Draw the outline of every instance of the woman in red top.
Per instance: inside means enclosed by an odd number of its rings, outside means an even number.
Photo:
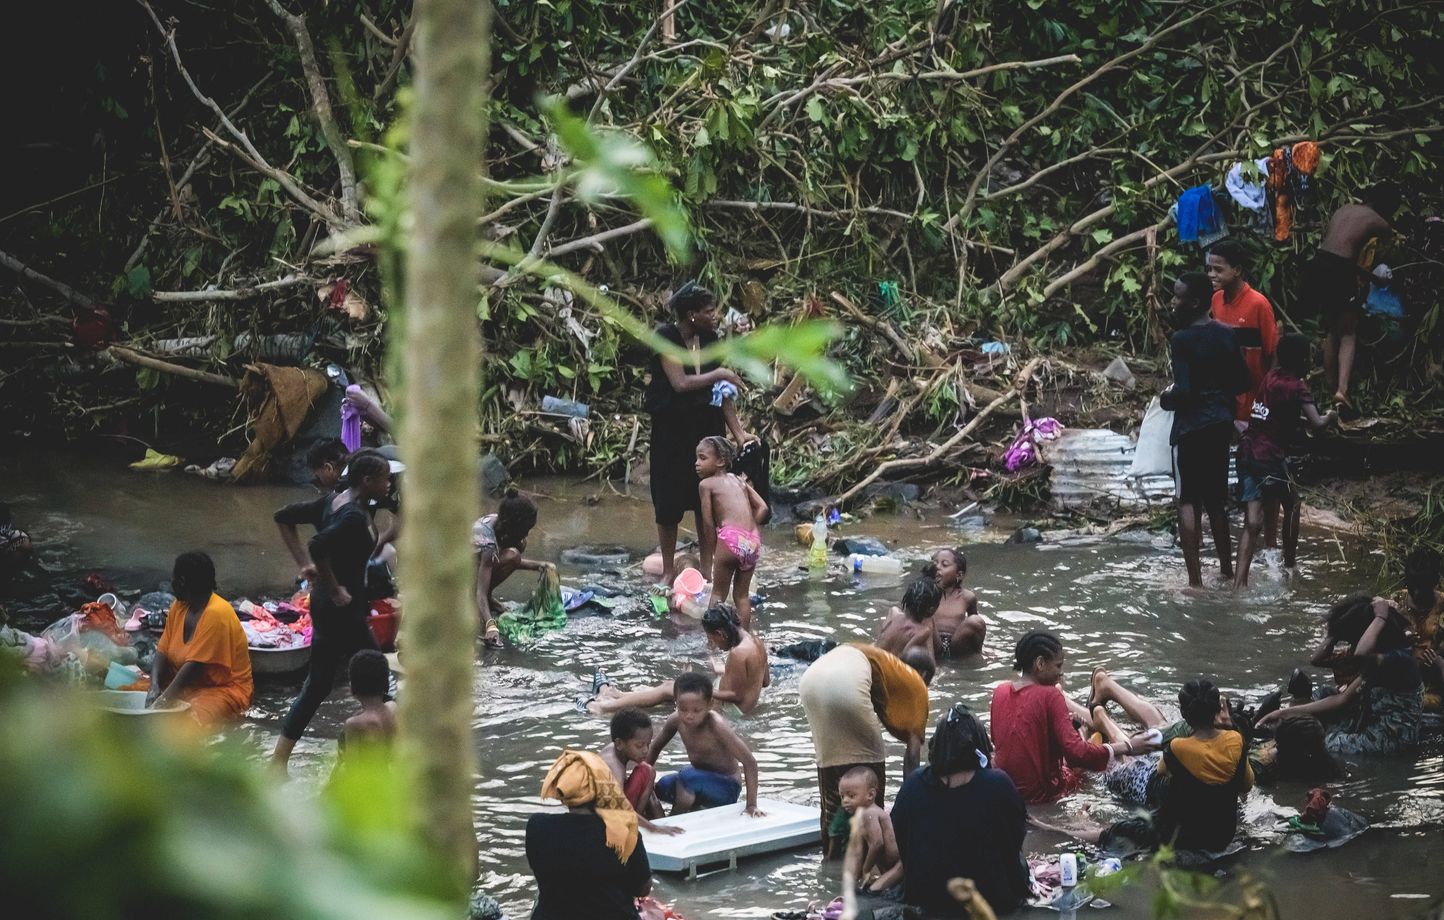
[[[1018,679],[997,685],[991,702],[991,730],[995,746],[994,766],[1010,776],[1025,801],[1032,804],[1052,801],[1076,790],[1083,780],[1082,771],[1102,771],[1110,765],[1117,754],[1127,753],[1128,741],[1098,744],[1087,741],[1074,726],[1070,706],[1082,723],[1089,723],[1087,711],[1067,700],[1058,685],[1064,671],[1065,655],[1058,637],[1046,631],[1031,631],[1018,641],[1015,651],[1015,668],[1021,673]]]

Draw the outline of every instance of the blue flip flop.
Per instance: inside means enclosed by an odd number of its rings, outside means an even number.
[[[594,699],[599,694],[601,687],[613,683],[604,670],[599,668],[594,671],[591,687],[591,694]]]

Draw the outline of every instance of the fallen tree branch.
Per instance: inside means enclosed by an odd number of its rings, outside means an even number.
[[[306,276],[292,274],[279,279],[237,289],[215,289],[188,291],[152,291],[150,296],[153,301],[161,303],[192,303],[245,300],[273,291],[295,286],[310,284],[314,280]]]
[[[200,90],[183,63],[175,39],[174,30],[167,31],[147,0],[136,0],[146,11],[167,45],[180,74],[195,98],[214,113],[220,120],[222,125],[238,144],[246,159],[254,168],[275,181],[295,201],[330,225],[344,228],[349,224],[343,217],[305,192],[290,174],[269,164],[252,143],[247,135],[236,126],[216,102]],[[230,149],[238,148],[215,138]]]
[[[702,203],[704,207],[753,211],[780,210],[833,219],[851,219],[861,214],[890,217],[911,220],[915,219],[915,215],[893,209],[876,206],[860,206],[850,210],[825,209],[793,202],[777,201],[762,202],[728,199],[711,199]],[[954,235],[961,243],[968,246],[1014,256],[1017,252],[1010,248],[958,237]]]
[[[344,216],[353,223],[360,223],[360,216],[357,199],[355,167],[349,149],[344,141],[332,110],[327,89],[318,64],[310,35],[303,15],[293,14],[280,5],[279,0],[265,0],[272,11],[285,22],[292,32],[299,54],[302,69],[312,103],[312,107],[325,141],[337,164],[340,181],[341,206]]]
[[[232,378],[186,367],[140,354],[131,349],[117,345],[111,345],[104,351],[119,361],[200,382],[239,389],[239,381]]]
[[[10,269],[22,278],[42,285],[51,289],[67,300],[86,309],[96,309],[96,301],[66,284],[32,269],[24,263],[4,251],[0,251],[0,265]]]
[[[905,341],[893,325],[886,320],[867,315],[841,292],[832,291],[830,297],[858,320],[883,334],[906,359],[909,363],[916,364],[919,359],[934,368],[942,367],[945,363],[932,350],[920,342],[916,350]]]
[[[151,235],[170,209],[163,206],[152,219],[144,232],[140,241],[123,266],[123,272],[128,272],[137,264],[148,246]],[[193,158],[180,178],[174,185],[177,193],[188,185],[195,173],[209,161],[210,150],[214,142],[210,137],[206,137],[200,149]],[[233,119],[249,102],[257,90],[270,79],[270,74],[265,74],[249,89],[239,102],[226,114]]]
[[[391,89],[399,75],[399,71],[409,52],[415,28],[416,17],[414,8],[396,42],[391,61],[381,83],[379,83],[373,92],[373,100],[379,99]]]
[[[1146,239],[1150,234],[1155,234],[1173,221],[1170,215],[1165,215],[1163,219],[1154,224],[1118,238],[1094,252],[1091,257],[1048,283],[1041,294],[1045,300],[1076,280],[1090,273],[1100,265],[1102,261],[1114,253]]]
[[[549,258],[585,249],[602,250],[602,244],[611,240],[636,233],[652,227],[652,219],[644,218],[630,224],[606,230],[553,247],[547,252]]]
[[[893,459],[880,464],[868,476],[841,495],[836,502],[839,507],[843,506],[865,488],[884,474],[915,470],[932,466],[950,453],[1004,403],[1019,396],[1042,361],[1042,358],[1032,358],[1016,377],[1009,389],[995,399],[982,409],[950,438],[922,457]]]

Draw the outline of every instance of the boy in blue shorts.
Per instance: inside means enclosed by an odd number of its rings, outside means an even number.
[[[1237,456],[1241,498],[1246,504],[1245,526],[1240,540],[1234,588],[1246,587],[1250,564],[1258,545],[1267,505],[1272,499],[1282,506],[1284,519],[1283,536],[1284,566],[1291,570],[1295,567],[1300,515],[1298,493],[1287,465],[1287,454],[1295,445],[1301,420],[1306,420],[1313,429],[1321,429],[1337,419],[1336,410],[1320,416],[1304,379],[1310,358],[1310,342],[1300,334],[1283,335],[1277,346],[1275,366],[1265,375],[1254,401],[1247,427],[1242,434]]]
[[[680,734],[691,766],[663,777],[655,784],[658,798],[673,805],[672,814],[733,804],[742,793],[741,773],[746,785],[746,814],[757,817],[763,814],[757,807],[758,770],[754,756],[724,717],[712,710],[713,685],[710,675],[689,671],[681,674],[672,684],[676,710],[665,722],[653,742],[648,755],[648,763],[655,764],[660,754],[675,735]]]

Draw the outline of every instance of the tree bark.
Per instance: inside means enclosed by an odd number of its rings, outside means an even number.
[[[478,509],[475,442],[480,344],[475,311],[476,215],[482,211],[483,193],[478,164],[483,163],[490,34],[489,4],[465,0],[416,0],[415,118],[412,125],[408,191],[412,225],[408,236],[402,362],[401,442],[406,446],[409,472],[400,543],[405,564],[400,573],[407,603],[401,638],[408,655],[408,693],[402,697],[400,722],[405,748],[417,770],[421,831],[456,871],[456,880],[467,887],[476,876],[477,849],[470,802],[475,760],[472,724],[476,623],[473,613],[470,527]]]

